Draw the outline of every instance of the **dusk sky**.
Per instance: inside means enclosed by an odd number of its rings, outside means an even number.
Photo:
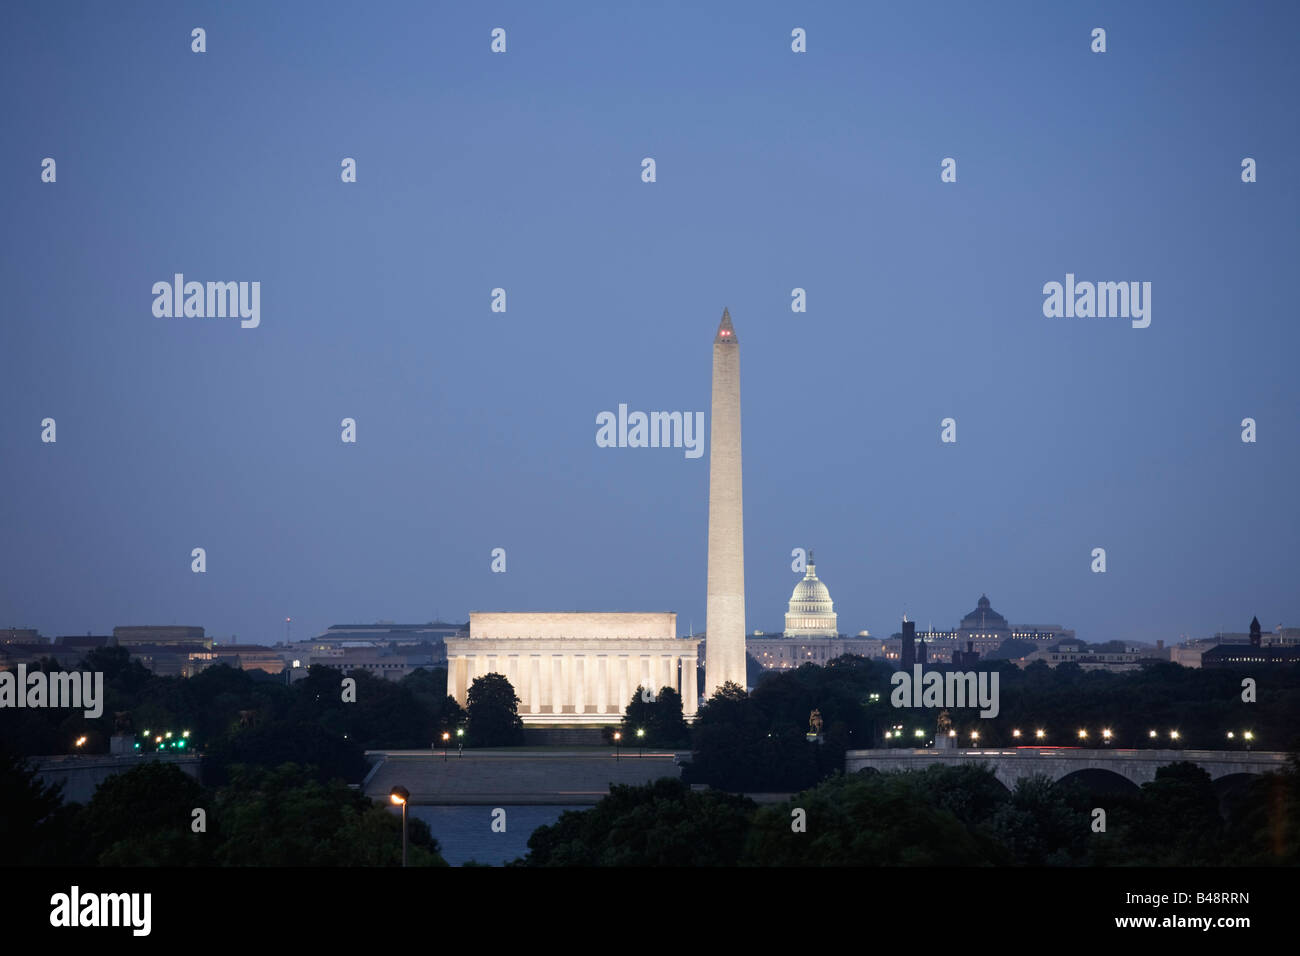
[[[778,630],[794,583],[790,550],[812,546],[844,632],[888,636],[903,616],[952,628],[984,592],[1012,624],[1061,624],[1085,640],[1167,640],[1300,622],[1300,403],[1295,280],[1299,241],[1296,4],[1113,3],[1066,11],[1045,3],[815,5],[654,3],[589,8],[550,4],[6,4],[0,14],[4,322],[0,323],[0,625],[99,635],[125,624],[192,624],[245,643],[307,637],[334,623],[465,621],[470,610],[673,610],[683,634],[705,628],[708,461],[673,449],[597,448],[596,415],[618,410],[709,412],[711,345],[724,305],[736,323],[742,378],[747,629]],[[155,318],[151,287],[182,272],[187,280],[261,282],[260,327],[229,318]],[[1042,288],[1072,272],[1079,281],[1151,282],[1150,328],[1119,318],[1045,318]],[[1242,158],[1258,161],[1258,183],[1241,182]],[[957,443],[940,443],[943,418],[957,419]],[[357,183],[340,182],[342,158],[356,158]],[[357,444],[340,441],[342,418],[357,420]],[[944,157],[957,159],[957,183],[939,181]],[[1090,52],[1092,28],[1107,29],[1107,52]],[[808,53],[790,51],[792,28],[806,29]],[[206,548],[207,573],[191,573],[192,548]],[[207,30],[207,53],[191,53],[192,28]],[[489,51],[494,27],[507,30],[507,53]],[[790,311],[793,288],[807,290],[807,313]],[[507,549],[507,573],[490,572],[495,547]],[[1089,570],[1095,547],[1106,548],[1107,573]],[[490,311],[493,288],[507,290],[507,312]],[[657,182],[641,182],[642,158],[655,158]],[[57,420],[57,443],[40,441],[45,417]],[[41,182],[43,158],[57,160],[57,182]],[[1258,442],[1241,441],[1244,417],[1257,421]]]

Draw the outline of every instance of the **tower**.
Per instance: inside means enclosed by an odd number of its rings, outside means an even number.
[[[910,673],[915,661],[915,648],[914,644],[915,624],[904,616],[902,627],[902,636],[900,646],[900,659],[902,671]]]
[[[729,313],[725,308],[713,344],[710,444],[706,626],[705,697],[709,697],[728,680],[746,688],[744,579],[739,346]]]

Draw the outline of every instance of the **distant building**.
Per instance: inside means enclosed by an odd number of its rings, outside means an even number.
[[[827,586],[816,577],[813,551],[809,549],[805,576],[795,587],[789,601],[785,621],[784,637],[796,639],[810,638],[837,637],[837,616]]]
[[[975,609],[962,618],[958,626],[948,630],[930,630],[916,633],[917,641],[927,646],[930,660],[936,662],[954,662],[963,651],[963,646],[971,644],[970,651],[986,657],[994,652],[1006,641],[1011,640],[1041,643],[1073,639],[1076,631],[1056,625],[1009,625],[1005,616],[994,610],[987,596],[982,594]]]
[[[20,642],[0,643],[0,670],[11,670],[21,663],[30,666],[44,659],[54,659],[62,670],[73,670],[90,651],[100,647],[113,646],[112,636],[85,636],[56,637],[53,642],[38,636],[37,642]]]
[[[682,695],[684,716],[693,718],[697,709],[697,674],[699,640],[676,637],[676,613],[564,612],[515,613],[471,612],[469,637],[447,639],[449,660],[447,693],[464,706],[474,679],[494,672],[505,676],[521,700],[519,712],[524,724],[606,724],[619,719],[638,685],[656,692],[666,685]]]
[[[884,643],[863,632],[857,637],[840,636],[837,631],[837,617],[827,586],[816,576],[814,554],[810,548],[804,577],[796,585],[788,603],[783,636],[769,635],[758,632],[745,638],[745,651],[766,670],[796,668],[806,663],[822,665],[845,654],[884,657]]]
[[[965,651],[954,651],[952,664],[956,667],[966,669],[972,669],[976,667],[980,658],[980,653],[974,650],[974,641],[967,641],[967,647]]]
[[[299,668],[317,664],[341,667],[345,651],[352,652],[352,659],[358,662],[357,666],[375,673],[395,673],[394,660],[379,662],[380,654],[361,654],[360,649],[396,648],[411,664],[405,665],[407,673],[419,667],[443,667],[447,666],[446,643],[447,638],[466,637],[469,633],[469,625],[434,621],[424,624],[398,624],[391,622],[379,622],[374,624],[334,625],[321,634],[307,640],[281,646],[281,655],[297,676]]]
[[[0,645],[9,644],[49,644],[49,639],[40,635],[35,628],[2,628],[0,632]]]
[[[211,647],[212,641],[205,637],[204,627],[178,626],[123,626],[114,628],[113,635],[116,645],[129,648],[135,645],[152,645],[156,646],[179,645],[194,647]]]
[[[31,667],[46,658],[53,658],[58,661],[61,669],[70,669],[76,662],[59,657],[54,646],[48,643],[31,643],[7,642],[0,645],[0,671],[16,669],[21,664]]]
[[[423,643],[399,646],[395,648],[385,646],[347,646],[312,652],[307,658],[294,657],[281,648],[277,651],[292,670],[294,679],[305,675],[304,666],[326,666],[338,669],[346,673],[359,670],[390,680],[399,680],[421,668],[445,667],[445,646]]]
[[[1277,643],[1264,647],[1260,625],[1257,618],[1252,619],[1247,644],[1221,643],[1205,651],[1201,657],[1201,668],[1225,668],[1242,666],[1271,665],[1283,665],[1300,663],[1300,645]]]
[[[839,656],[854,655],[877,659],[885,658],[885,641],[874,638],[850,637],[835,637],[813,638],[799,640],[781,637],[753,636],[746,638],[746,653],[751,656],[765,669],[794,669],[805,663],[823,665]]]
[[[281,674],[286,668],[286,664],[280,652],[273,648],[261,645],[249,645],[232,644],[228,645],[215,645],[207,649],[189,654],[191,664],[195,673],[217,664],[225,664],[234,668],[246,671],[260,670],[268,674]]]
[[[470,625],[441,622],[431,622],[423,624],[399,624],[385,621],[371,624],[335,625],[308,641],[315,648],[319,647],[367,644],[371,645],[437,643],[449,637],[467,636]]]
[[[900,661],[902,670],[910,672],[917,660],[915,641],[915,622],[909,621],[904,617],[902,625],[902,634],[900,644]]]
[[[1130,646],[1123,651],[1100,651],[1089,649],[1085,643],[1076,639],[1063,640],[1053,647],[1039,649],[1014,662],[1021,667],[1040,661],[1053,668],[1063,663],[1075,664],[1085,670],[1104,670],[1114,672],[1136,671],[1148,664],[1163,660],[1163,649],[1157,653],[1145,648]]]
[[[132,659],[138,661],[147,669],[158,676],[185,677],[193,676],[203,666],[194,659],[208,652],[202,645],[194,646],[171,644],[153,644],[135,643],[126,648]]]
[[[73,635],[59,636],[54,639],[54,646],[67,649],[67,653],[76,653],[85,654],[94,649],[117,646],[115,638],[110,635]]]
[[[1209,640],[1195,640],[1185,642],[1181,644],[1172,646],[1168,650],[1168,658],[1170,662],[1186,667],[1197,668],[1201,667],[1201,660],[1204,652],[1214,646]]]

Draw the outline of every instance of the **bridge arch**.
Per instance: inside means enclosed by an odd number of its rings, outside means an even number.
[[[1138,793],[1140,788],[1138,783],[1126,776],[1109,768],[1095,767],[1084,767],[1063,774],[1055,780],[1058,785],[1076,784],[1090,794],[1125,796]]]

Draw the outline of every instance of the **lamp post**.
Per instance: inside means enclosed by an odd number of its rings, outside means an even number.
[[[390,798],[393,804],[402,806],[402,866],[407,867],[407,807],[409,800],[409,791],[404,787],[399,785],[393,787],[390,793]]]
[[[456,732],[458,743],[458,758],[463,758],[463,748],[464,728],[457,728]]]
[[[620,761],[620,750],[621,732],[615,731],[613,735],[616,747],[616,762]]]
[[[636,735],[638,739],[639,758],[643,756],[643,739],[645,735],[645,730],[642,728],[637,728]]]
[[[444,746],[444,763],[447,759],[447,754],[448,744],[450,737],[450,733],[445,731],[442,734],[442,739]]]

